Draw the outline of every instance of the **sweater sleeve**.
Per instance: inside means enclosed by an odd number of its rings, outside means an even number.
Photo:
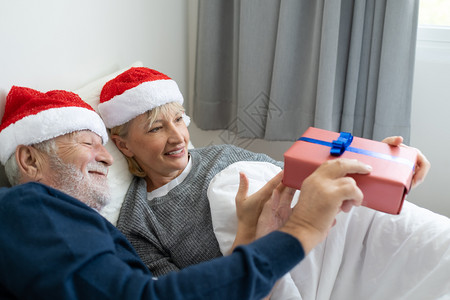
[[[89,299],[94,295],[98,297],[124,299],[215,299],[219,300],[224,299],[261,299],[269,293],[277,280],[303,259],[303,250],[297,240],[291,236],[280,232],[275,232],[249,245],[237,248],[234,253],[228,256],[219,258],[186,268],[178,272],[172,272],[157,279],[151,279],[128,268],[121,262],[110,256],[104,256],[100,257],[84,268],[79,276],[83,279],[77,290],[83,293],[80,298]],[[103,287],[102,293],[98,293],[99,287]],[[93,291],[89,295],[84,291]]]
[[[177,273],[170,273],[158,280],[164,291],[171,293],[173,299],[178,299],[175,290],[170,288],[176,286],[185,299],[260,299],[268,295],[277,280],[288,272],[304,258],[304,253],[301,244],[293,237],[285,233],[276,231],[248,245],[237,247],[231,255],[219,258],[186,268]]]
[[[100,215],[77,200],[56,191],[46,191],[39,185],[31,186],[27,185],[11,192],[0,191],[0,217],[3,227],[0,233],[0,248],[2,255],[0,259],[0,295],[13,295],[17,298],[26,299],[232,299],[259,299],[269,292],[275,281],[297,264],[303,257],[303,250],[300,243],[293,237],[285,233],[275,232],[247,246],[238,247],[232,255],[207,262],[187,268],[179,272],[174,272],[155,280],[139,259],[130,245],[116,229]]]

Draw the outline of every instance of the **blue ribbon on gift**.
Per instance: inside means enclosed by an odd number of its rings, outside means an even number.
[[[414,170],[415,162],[411,162],[410,160],[404,158],[376,152],[368,150],[350,147],[353,137],[350,133],[345,132],[341,132],[339,138],[333,142],[329,142],[312,138],[306,137],[300,137],[298,140],[312,143],[330,147],[330,154],[334,156],[340,156],[346,151],[352,152],[377,158],[392,161],[399,163],[404,164],[408,166]]]
[[[340,135],[337,140],[333,140],[332,145],[330,152],[331,156],[341,156],[350,145],[353,140],[353,136],[350,133],[346,132],[341,132]]]

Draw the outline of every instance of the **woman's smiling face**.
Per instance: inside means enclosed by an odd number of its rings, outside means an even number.
[[[184,112],[178,109],[169,109],[168,111],[158,114],[152,123],[147,113],[142,114],[130,121],[127,138],[122,139],[124,147],[119,147],[126,156],[133,157],[147,175],[147,179],[154,183],[163,181],[167,182],[178,176],[188,164],[188,153],[189,133],[186,125],[182,117]]]

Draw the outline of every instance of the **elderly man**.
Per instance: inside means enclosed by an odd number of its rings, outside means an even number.
[[[22,87],[13,87],[8,95],[4,114],[0,127],[0,162],[5,164],[7,175],[14,187],[0,189],[0,218],[2,226],[0,233],[0,298],[15,299],[111,299],[259,299],[268,294],[276,281],[297,264],[311,249],[325,238],[339,211],[361,203],[363,196],[353,180],[344,175],[351,173],[367,174],[371,167],[352,160],[337,160],[323,165],[305,181],[300,199],[283,227],[248,245],[237,247],[231,255],[198,265],[155,279],[120,232],[97,212],[108,202],[106,175],[113,159],[103,146],[108,138],[102,121],[94,111],[75,94],[64,91],[52,91],[45,93]],[[245,196],[245,188],[238,193],[237,201],[248,204],[266,200],[280,180],[278,176],[257,193],[249,197]],[[292,192],[279,186],[274,196],[285,200],[292,197]]]

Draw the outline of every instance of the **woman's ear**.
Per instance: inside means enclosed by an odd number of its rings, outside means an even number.
[[[118,149],[126,156],[131,158],[132,157],[134,156],[134,153],[128,148],[126,140],[121,137],[118,135],[111,135],[111,139],[115,144]]]
[[[20,145],[16,147],[15,156],[19,171],[21,174],[22,181],[26,182],[31,181],[40,181],[43,177],[43,172],[42,167],[44,162],[44,158],[38,152],[34,147],[24,145]]]

